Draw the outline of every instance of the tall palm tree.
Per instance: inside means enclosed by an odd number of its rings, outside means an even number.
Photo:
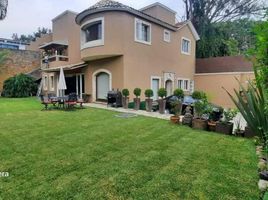
[[[6,17],[8,4],[8,0],[0,0],[0,20],[2,20]]]

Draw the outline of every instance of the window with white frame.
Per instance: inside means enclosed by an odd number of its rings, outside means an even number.
[[[151,44],[151,24],[146,22],[139,19],[135,19],[135,41],[147,44]]]
[[[49,76],[45,75],[43,77],[43,89],[46,90],[48,89],[48,77]]]
[[[167,30],[164,30],[164,41],[166,42],[170,42],[171,40],[171,32]]]
[[[190,40],[186,38],[182,38],[181,47],[181,52],[184,54],[190,55],[191,49],[191,41]]]
[[[97,46],[104,45],[104,18],[102,17],[100,18],[93,19],[89,21],[88,21],[81,26],[81,45],[82,49],[84,48]]]
[[[190,89],[190,80],[188,79],[178,79],[178,88],[182,89],[184,91],[189,91]]]
[[[54,75],[50,75],[49,77],[49,81],[50,91],[54,91]]]

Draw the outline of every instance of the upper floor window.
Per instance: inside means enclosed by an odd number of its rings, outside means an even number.
[[[135,19],[135,41],[147,44],[151,44],[151,24],[141,20],[137,19]]]
[[[190,40],[186,38],[182,38],[181,48],[181,52],[184,54],[190,55],[191,47],[191,41]]]
[[[98,18],[88,21],[82,25],[82,29],[81,34],[82,35],[81,40],[81,47],[82,49],[85,48],[97,46],[104,45],[104,18],[102,17],[103,18]]]
[[[171,35],[170,31],[166,30],[164,30],[164,41],[166,42],[170,42],[171,40]]]

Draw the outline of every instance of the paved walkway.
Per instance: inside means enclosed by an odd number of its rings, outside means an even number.
[[[95,103],[88,103],[83,105],[89,107],[102,109],[114,111],[124,113],[129,113],[143,116],[157,118],[167,120],[171,119],[170,118],[171,114],[161,114],[158,112],[149,112],[141,110],[136,111],[136,110],[131,109],[117,108],[111,107],[107,107],[107,104]]]

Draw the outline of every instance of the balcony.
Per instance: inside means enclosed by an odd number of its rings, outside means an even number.
[[[61,42],[57,41],[59,42],[51,42],[43,45],[38,48],[44,51],[41,53],[43,54],[41,62],[41,68],[43,69],[47,69],[47,68],[59,66],[68,64],[69,59],[68,54],[68,43],[66,42]]]

